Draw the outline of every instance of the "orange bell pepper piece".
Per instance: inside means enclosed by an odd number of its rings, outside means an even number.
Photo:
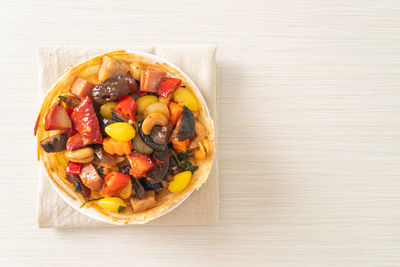
[[[183,107],[174,102],[170,102],[169,104],[170,118],[171,123],[175,125],[181,116],[183,111]]]
[[[172,141],[173,147],[177,152],[186,152],[187,148],[188,147],[190,143],[190,139],[189,138],[184,140],[185,141],[180,141],[176,138],[172,138],[171,143]]]

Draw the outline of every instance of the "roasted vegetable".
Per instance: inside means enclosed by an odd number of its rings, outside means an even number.
[[[45,130],[66,130],[71,128],[72,124],[70,119],[65,109],[61,103],[55,103],[50,109],[46,115],[45,120]]]
[[[170,192],[177,192],[181,191],[185,189],[189,183],[192,176],[192,173],[189,171],[186,171],[179,173],[174,176],[174,180],[169,184],[168,188]]]
[[[187,140],[180,141],[176,138],[171,138],[171,142],[173,146],[174,149],[178,152],[186,152],[188,147],[190,143],[190,139],[185,139]]]
[[[68,164],[66,168],[66,172],[67,176],[69,174],[74,174],[79,175],[80,172],[82,167],[82,163],[72,162],[73,161],[68,161]]]
[[[117,197],[106,197],[98,200],[97,202],[99,206],[107,210],[117,213],[119,213],[125,210],[127,206],[126,204],[121,198]]]
[[[131,96],[128,95],[123,97],[117,102],[117,104],[114,109],[117,112],[126,118],[126,119],[134,121],[135,119],[135,114],[137,109],[137,105],[135,101]]]
[[[170,77],[161,81],[158,85],[158,93],[160,96],[167,97],[174,93],[176,89],[180,87],[181,85],[182,80],[180,79]]]
[[[142,139],[140,136],[140,134],[136,134],[133,140],[132,141],[133,145],[133,149],[136,153],[137,152],[145,154],[151,154],[154,150],[147,145],[146,144]]]
[[[103,180],[97,172],[94,166],[90,163],[83,165],[80,173],[80,177],[82,181],[87,187],[96,192],[100,191],[102,187],[103,181]]]
[[[140,63],[134,62],[135,63],[131,63],[129,67],[129,72],[135,80],[140,81],[140,79],[142,67]]]
[[[99,105],[112,101],[119,99],[119,98],[128,94],[136,90],[137,86],[136,82],[131,78],[124,76],[118,76],[109,79],[95,86],[91,92],[91,96],[94,102]]]
[[[100,109],[100,113],[103,117],[111,120],[112,119],[112,115],[111,110],[118,104],[115,102],[107,102],[102,105],[101,105]]]
[[[94,110],[91,99],[88,97],[86,97],[77,108],[75,108],[71,116],[74,124],[75,129],[78,131],[82,138],[84,145],[96,143],[102,143],[102,137],[99,124],[98,119]]]
[[[95,84],[80,77],[76,77],[70,89],[70,92],[75,95],[83,99],[90,95],[91,94],[91,90],[95,87]]]
[[[105,151],[111,155],[112,155],[116,154],[121,156],[124,154],[128,154],[130,153],[132,149],[132,145],[131,141],[123,142],[118,141],[110,137],[109,138],[105,138],[103,141],[103,147]]]
[[[174,101],[178,103],[178,104],[182,106],[186,106],[193,112],[195,112],[199,110],[199,105],[195,96],[189,89],[183,87],[179,87],[175,92],[173,96],[174,97]]]
[[[138,106],[138,112],[141,114],[143,114],[145,109],[151,104],[157,102],[158,100],[157,96],[151,95],[144,95],[146,96],[142,96],[137,99],[136,102]]]
[[[129,141],[134,138],[135,134],[135,130],[131,124],[124,122],[117,122],[110,125],[105,128],[105,132],[111,137],[116,140],[121,142],[125,142]]]
[[[133,177],[138,178],[146,176],[147,172],[153,168],[155,167],[155,165],[153,161],[148,155],[134,152],[128,155],[127,156],[127,160],[128,159],[131,165],[130,175],[135,176]]]
[[[106,56],[104,56],[101,63],[98,74],[98,80],[103,81],[111,77],[119,75],[126,75],[129,69],[129,65],[126,63],[118,60],[112,57]]]
[[[129,121],[129,119],[124,117],[123,115],[118,112],[114,109],[111,110],[112,116],[112,120],[116,122],[124,122],[128,123]]]
[[[145,92],[150,92],[157,93],[158,89],[157,87],[160,81],[161,81],[166,78],[167,73],[164,71],[151,67],[150,67],[146,70],[142,70],[141,74],[140,83],[140,91]]]
[[[166,145],[162,144],[155,143],[151,138],[150,135],[147,135],[143,133],[142,128],[142,122],[139,122],[138,126],[139,134],[141,138],[144,142],[147,145],[151,148],[155,150],[164,150],[166,149]]]
[[[44,151],[48,153],[60,152],[65,150],[66,149],[66,145],[68,138],[68,134],[66,133],[62,133],[47,138],[41,141],[40,144]]]
[[[184,105],[182,114],[176,125],[175,129],[172,135],[173,140],[174,139],[178,139],[178,141],[183,141],[189,138],[191,138],[195,136],[195,123],[193,113],[185,106]]]
[[[173,128],[173,126],[172,125],[162,126],[156,125],[158,126],[154,126],[151,132],[150,137],[151,138],[153,142],[166,146],[168,145],[169,138],[172,132]]]
[[[143,186],[140,182],[139,179],[133,178],[135,177],[130,176],[132,185],[132,191],[133,191],[135,196],[139,199],[143,199],[145,196],[145,190]],[[141,179],[146,179],[144,178],[143,178]]]
[[[84,147],[83,140],[80,134],[78,133],[75,134],[69,137],[66,146],[66,148],[69,152],[70,151]]]
[[[130,182],[130,176],[119,172],[112,172],[108,174],[105,176],[102,189],[102,194],[105,195],[112,195],[116,196],[119,195],[123,188],[127,186]]]
[[[169,152],[167,148],[166,150],[162,151],[155,151],[152,156],[155,163],[155,167],[148,172],[147,176],[151,178],[152,178],[151,183],[156,183],[160,182],[165,178],[168,171],[169,165]]]
[[[183,110],[183,107],[173,102],[170,102],[169,104],[170,118],[170,122],[175,125],[180,118],[182,114]]]
[[[86,201],[88,201],[91,195],[91,190],[83,184],[79,176],[75,174],[67,174],[66,176],[67,180],[73,184],[75,192],[77,192],[81,193],[81,194]]]
[[[104,150],[102,146],[96,146],[94,149],[95,157],[96,155],[96,161],[98,161],[100,166],[104,167],[111,168],[117,164],[115,157],[109,154],[105,151]]]
[[[143,186],[144,190],[148,191],[153,190],[157,190],[163,188],[163,187],[161,183],[162,182],[152,183],[145,178],[140,178],[139,181],[142,186]]]

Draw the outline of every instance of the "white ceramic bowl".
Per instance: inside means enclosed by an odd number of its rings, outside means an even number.
[[[57,186],[53,180],[48,177],[47,172],[45,168],[42,163],[43,171],[47,176],[50,183],[59,196],[72,207],[76,210],[95,220],[107,223],[114,224],[122,225],[129,224],[143,224],[148,222],[129,221],[125,222],[119,221],[115,221],[110,218],[104,214],[100,213],[94,208],[89,206],[81,208],[80,207],[82,203],[79,199],[75,199],[69,196],[77,194],[71,190],[59,177],[55,176],[58,185],[59,185],[63,188],[61,189]],[[132,53],[137,54],[151,60],[153,64],[154,63],[164,63],[169,65],[176,69],[180,74],[183,77],[192,84],[192,86],[197,92],[205,108],[206,113],[209,118],[210,116],[209,111],[206,103],[199,89],[189,77],[179,68],[170,62],[160,57],[150,54],[144,52],[136,51],[125,51],[128,53]],[[152,220],[160,217],[168,213],[180,205],[184,201],[188,198],[195,189],[194,188],[182,198],[171,206],[157,217],[150,219]],[[80,63],[86,62],[86,60]],[[64,74],[65,76],[68,72]],[[68,192],[69,194],[65,193]]]

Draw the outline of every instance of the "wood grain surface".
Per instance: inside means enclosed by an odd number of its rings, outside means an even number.
[[[1,1],[0,6],[0,88],[2,120],[0,130],[0,189],[0,266],[279,266],[400,266],[400,2],[392,0],[374,1],[206,1],[48,1]],[[35,223],[36,192],[38,167],[35,158],[35,142],[31,132],[39,104],[36,48],[43,44],[68,45],[175,44],[209,43],[218,45],[217,59],[220,73],[219,151],[220,155],[220,224],[214,227],[137,227],[108,229],[38,230]]]

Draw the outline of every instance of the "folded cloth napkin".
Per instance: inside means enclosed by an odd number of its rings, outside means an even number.
[[[45,97],[47,92],[68,67],[84,61],[101,54],[115,50],[141,51],[157,55],[170,61],[184,71],[200,89],[205,99],[217,130],[218,94],[218,86],[217,71],[215,59],[216,46],[151,46],[129,47],[105,47],[99,48],[79,47],[47,46],[38,48],[39,62],[41,100]],[[169,213],[145,225],[212,225],[217,223],[218,217],[218,161],[216,153],[212,170],[207,181],[199,190],[195,192],[178,207]],[[39,228],[107,227],[112,225],[94,220],[76,211],[60,198],[50,184],[45,169],[40,167],[37,219]]]

